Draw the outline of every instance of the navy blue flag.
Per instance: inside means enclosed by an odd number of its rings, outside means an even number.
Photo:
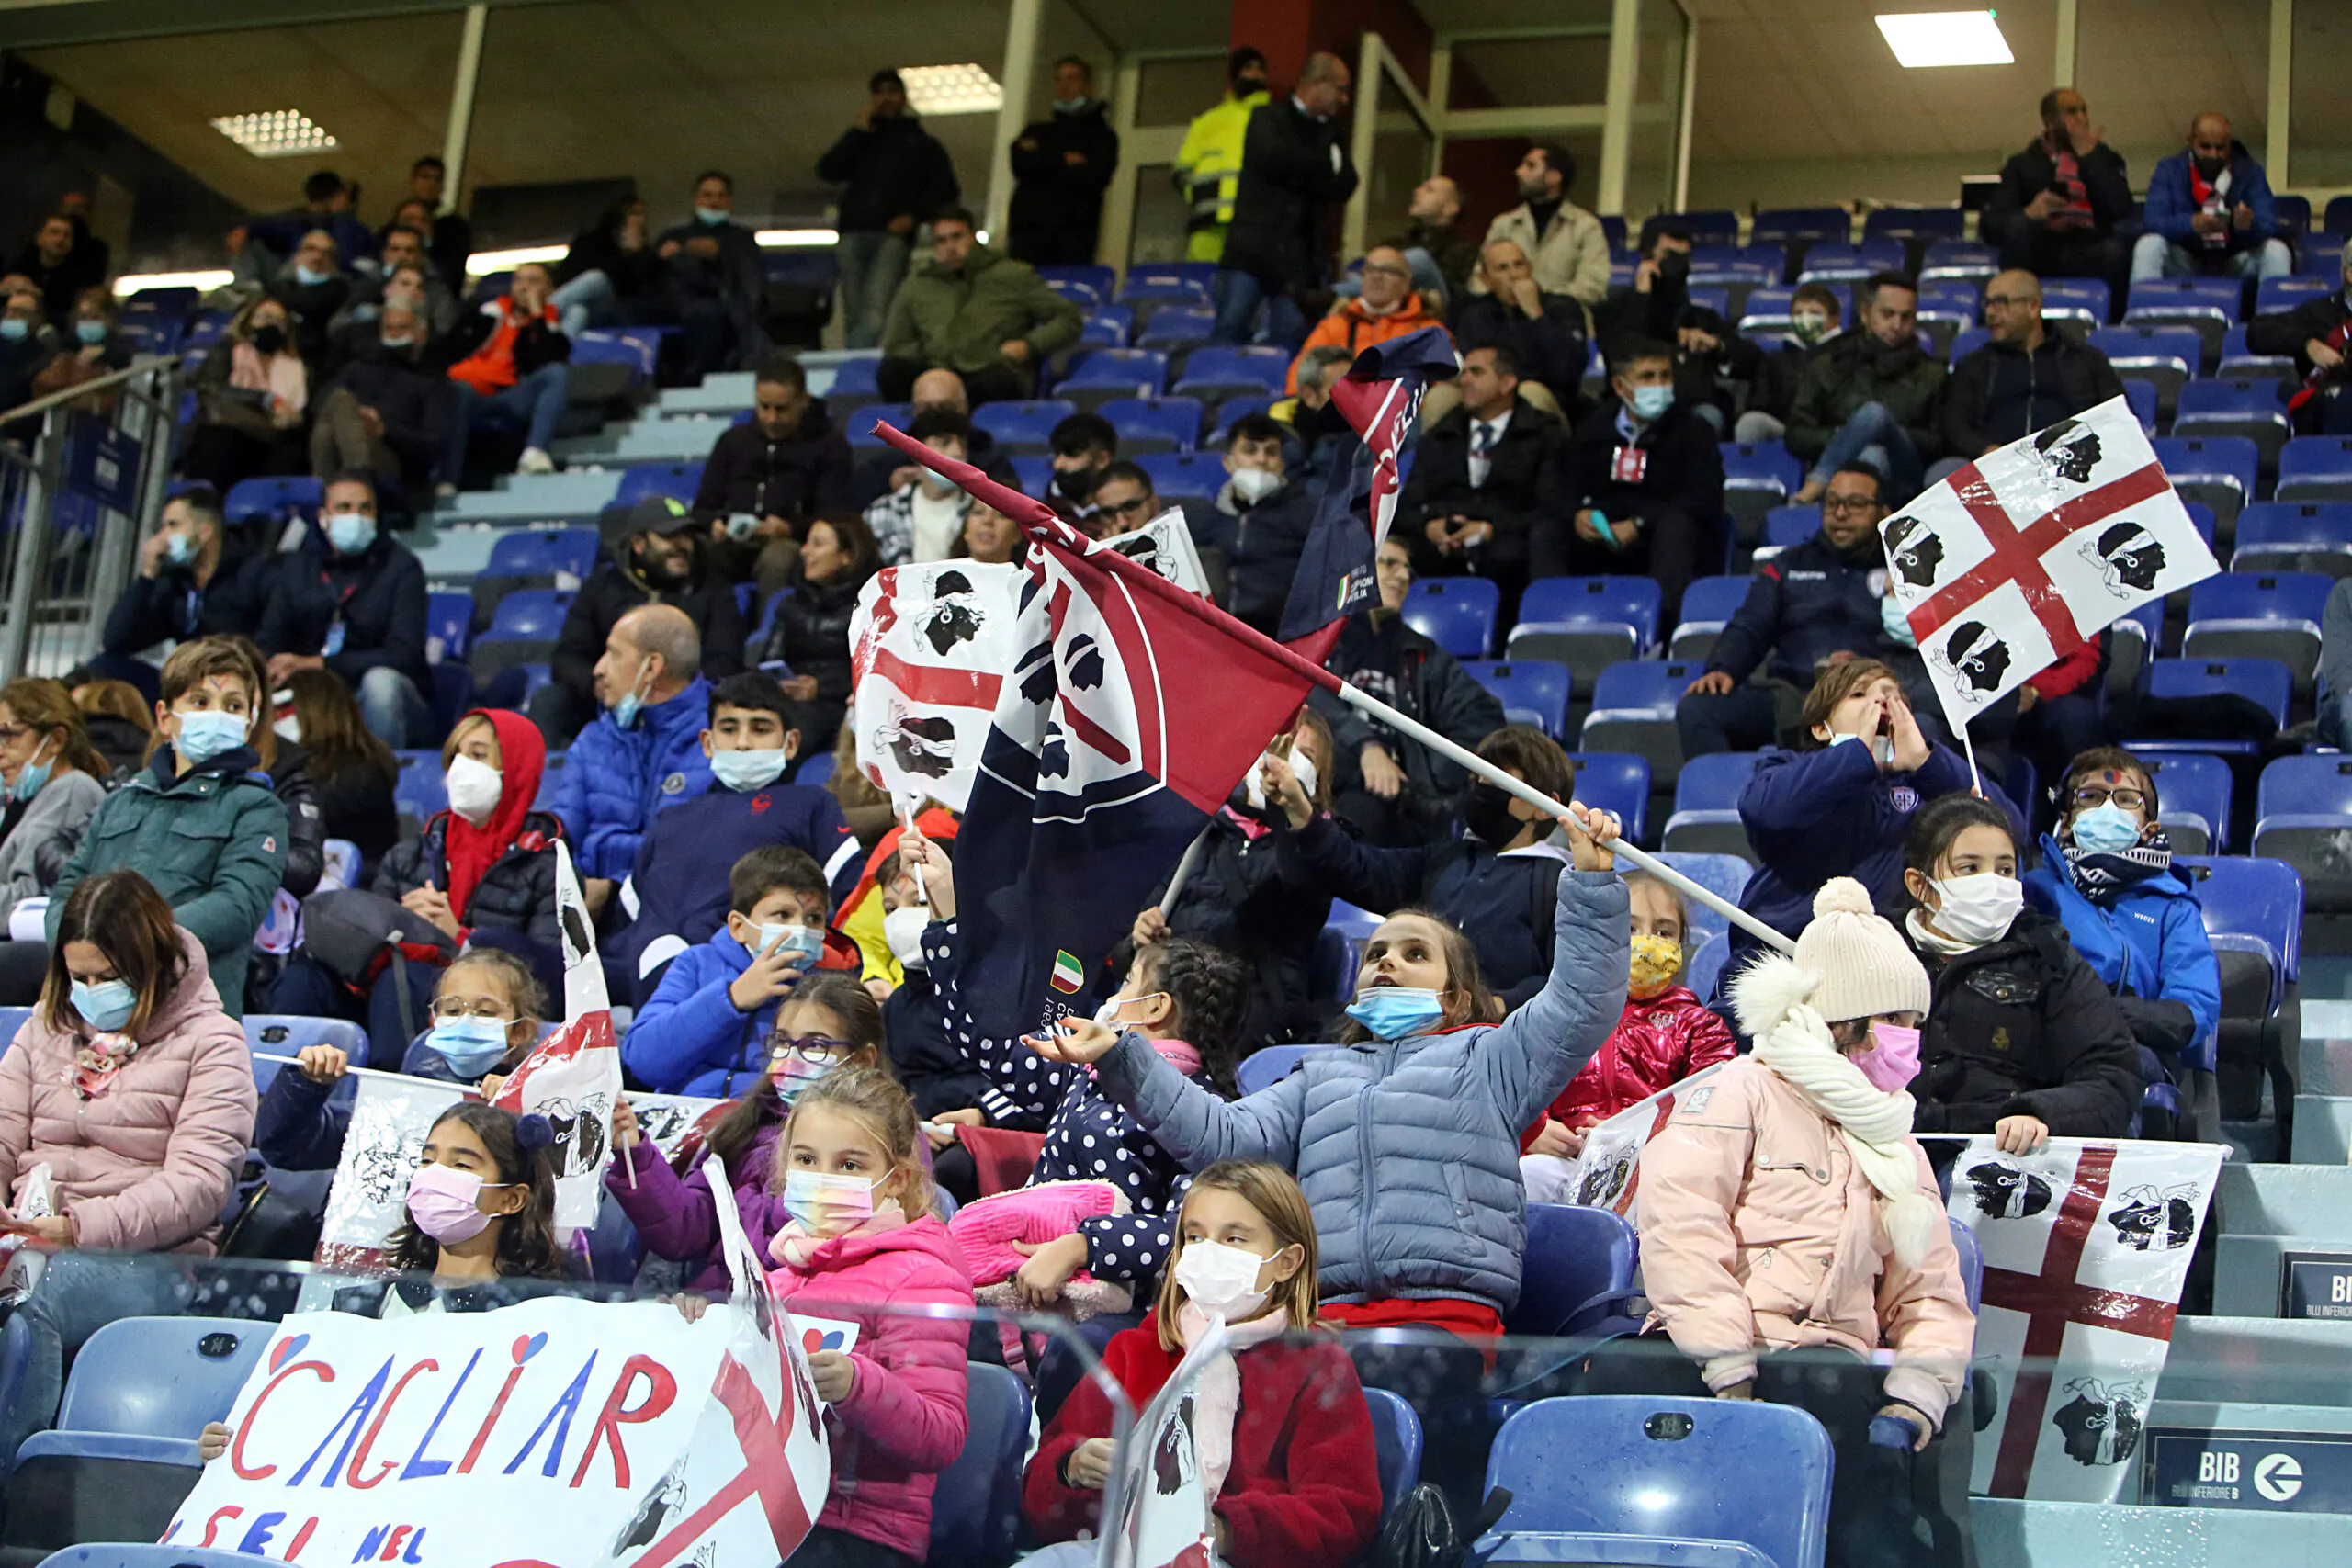
[[[1317,645],[1299,648],[1301,653],[1319,665],[1343,618],[1374,601],[1374,560],[1395,518],[1401,490],[1400,457],[1418,429],[1419,402],[1430,381],[1453,378],[1460,364],[1451,339],[1442,328],[1429,327],[1359,353],[1345,377],[1330,385],[1331,400],[1362,440],[1349,463],[1334,465],[1326,481],[1318,513],[1293,581],[1279,632],[1285,644],[1326,631]],[[1355,512],[1358,500],[1364,501],[1370,526]]]

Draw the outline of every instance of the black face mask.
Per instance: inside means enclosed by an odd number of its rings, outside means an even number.
[[[1690,266],[1690,257],[1687,252],[1673,251],[1663,255],[1658,264],[1658,273],[1661,277],[1670,282],[1679,282],[1687,278]]]
[[[1247,96],[1256,93],[1268,91],[1268,84],[1265,78],[1251,76],[1244,76],[1236,83],[1235,91],[1238,96]]]
[[[1074,503],[1084,503],[1090,500],[1099,477],[1095,468],[1089,468],[1074,470],[1057,470],[1052,482],[1057,493]]]
[[[275,324],[265,324],[255,329],[252,334],[252,342],[256,350],[265,355],[276,355],[286,347],[286,333],[283,328]]]
[[[2194,156],[2194,163],[2199,175],[2209,183],[2218,178],[2229,166],[2229,157],[2211,159],[2201,156]]]
[[[1493,783],[1477,782],[1471,784],[1464,797],[1463,815],[1465,826],[1474,836],[1499,852],[1528,826],[1527,821],[1515,816],[1510,809],[1515,797]]]

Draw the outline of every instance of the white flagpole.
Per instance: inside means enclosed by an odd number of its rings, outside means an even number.
[[[1341,700],[1426,746],[1522,800],[1542,808],[1551,819],[1565,815],[1566,807],[1439,733],[1349,683],[1341,682],[1337,694]],[[1718,913],[1781,953],[1793,953],[1793,942],[1779,931],[1648,853],[1620,839],[1610,846],[1611,852]]]
[[[1197,869],[1203,859],[1212,829],[1204,827],[1186,849],[1158,907],[1163,918],[1170,914],[1187,882]]]
[[[1974,793],[1980,798],[1984,797],[1983,783],[1968,725],[1963,721],[1957,728],[1971,771]],[[2024,810],[2030,816],[2032,807],[2030,802],[2021,803]]]

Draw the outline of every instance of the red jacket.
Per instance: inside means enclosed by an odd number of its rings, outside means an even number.
[[[1233,1436],[1231,1469],[1212,1508],[1228,1528],[1230,1568],[1343,1568],[1372,1544],[1382,1506],[1373,1428],[1354,1367],[1336,1337],[1319,1334],[1309,1341],[1285,1337],[1238,1352],[1239,1409]],[[1046,1431],[1026,1472],[1023,1510],[1030,1526],[1048,1543],[1074,1540],[1080,1529],[1098,1530],[1102,1492],[1065,1485],[1059,1466],[1081,1440],[1112,1435],[1110,1403],[1091,1380],[1082,1380]],[[1173,1373],[1182,1354],[1161,1349],[1154,1325],[1116,1335],[1104,1352],[1104,1364],[1139,1410]]]
[[[511,295],[500,297],[485,314],[494,315],[494,324],[475,351],[452,366],[447,375],[485,397],[515,385],[522,375],[552,360],[569,360],[570,343],[558,328],[559,315],[552,304],[545,305],[535,318],[524,316]]]
[[[1707,1009],[1689,987],[1676,985],[1647,999],[1628,999],[1615,1031],[1552,1105],[1549,1117],[1575,1129],[1609,1118],[1706,1066],[1733,1058],[1736,1042],[1720,1016]]]

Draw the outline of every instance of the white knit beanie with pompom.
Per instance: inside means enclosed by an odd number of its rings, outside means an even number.
[[[1930,1004],[1930,984],[1923,966],[1895,926],[1875,913],[1867,888],[1854,878],[1838,877],[1826,882],[1813,900],[1814,918],[1796,941],[1796,964],[1820,978],[1811,1000],[1815,1008],[1829,1023],[1904,1012],[1927,1013]]]

